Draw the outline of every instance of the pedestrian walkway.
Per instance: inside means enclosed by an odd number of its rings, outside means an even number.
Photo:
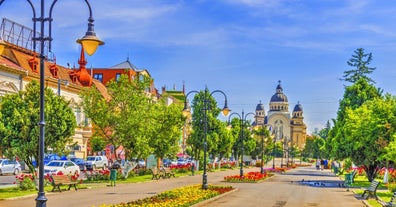
[[[347,192],[345,188],[328,187],[312,186],[304,184],[300,181],[312,181],[316,180],[329,181],[335,181],[340,180],[332,174],[330,170],[318,171],[313,167],[295,168],[283,174],[277,174],[268,180],[260,183],[223,183],[223,177],[229,175],[235,175],[239,174],[239,169],[225,171],[213,172],[208,173],[208,184],[232,185],[239,190],[215,200],[197,205],[198,206],[225,206],[229,207],[236,206],[258,206],[281,207],[311,206],[340,207],[344,206],[353,207],[363,206],[361,201],[357,200],[354,196],[352,192]],[[94,206],[98,207],[102,204],[115,204],[148,197],[164,191],[188,185],[198,184],[202,184],[202,175],[196,175],[194,176],[187,176],[178,178],[164,179],[141,183],[125,184],[119,184],[115,187],[106,187],[91,189],[80,189],[77,191],[70,191],[59,193],[46,193],[48,207],[90,207]],[[0,207],[13,207],[34,206],[36,195],[31,197],[0,201]],[[255,168],[244,169],[244,172],[257,171],[261,169]]]

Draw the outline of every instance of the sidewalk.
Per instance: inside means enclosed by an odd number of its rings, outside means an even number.
[[[357,201],[352,192],[348,192],[343,188],[330,188],[309,186],[301,184],[302,179],[307,180],[318,180],[339,181],[339,178],[334,176],[329,170],[321,171],[317,171],[312,167],[304,167],[291,170],[283,174],[277,174],[268,180],[261,183],[223,183],[224,176],[239,174],[239,169],[215,172],[208,172],[208,184],[232,185],[239,190],[210,202],[197,206],[225,206],[229,207],[236,206],[277,206],[281,207],[292,206],[332,206],[336,207],[345,206],[351,207],[364,206],[361,201]],[[149,182],[129,184],[119,184],[115,187],[106,187],[91,189],[81,189],[77,191],[70,191],[59,193],[46,193],[47,200],[47,206],[52,207],[97,207],[103,204],[116,204],[120,203],[152,196],[161,192],[188,185],[202,184],[202,175],[196,175],[177,178],[155,180]],[[0,207],[16,207],[35,206],[36,195],[30,197],[11,200],[6,200],[0,201]],[[252,171],[259,171],[261,168],[244,168],[245,173]]]

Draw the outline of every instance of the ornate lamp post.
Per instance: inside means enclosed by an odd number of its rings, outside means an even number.
[[[245,122],[248,115],[252,115],[254,116],[255,114],[251,112],[245,115],[243,109],[242,111],[242,115],[239,114],[235,112],[231,113],[229,117],[229,122],[228,120],[229,124],[232,116],[233,115],[237,115],[241,121],[240,123],[241,131],[241,157],[240,172],[240,176],[243,177],[243,163],[244,145],[244,126],[244,122]]]
[[[203,178],[202,189],[208,189],[207,178],[206,159],[207,155],[207,126],[207,111],[211,109],[209,104],[210,100],[209,98],[215,93],[219,93],[223,94],[225,98],[225,102],[224,106],[222,110],[224,116],[227,116],[230,110],[229,109],[227,103],[227,98],[226,94],[222,91],[220,90],[216,90],[210,93],[207,87],[205,87],[204,94],[204,101],[203,99],[204,105],[203,109],[204,115],[204,144],[204,151],[203,170],[204,170],[203,174]],[[189,92],[188,92],[185,98],[183,113],[186,116],[191,113],[188,107],[187,99],[190,94],[195,93],[199,93],[199,91],[194,90]]]
[[[276,138],[277,137],[273,136],[273,146],[272,150],[273,160],[273,164],[272,168],[275,169],[275,152],[276,142]]]
[[[264,169],[263,167],[264,163],[264,159],[263,161],[264,157],[264,133],[262,130],[261,139],[261,157],[260,170],[261,174],[264,174]]]
[[[263,167],[264,165],[264,142],[266,142],[268,137],[269,137],[269,135],[268,130],[264,127],[266,126],[262,126],[261,137],[261,157],[260,170],[261,174],[264,174],[265,172]]]
[[[40,118],[39,124],[40,128],[39,145],[39,189],[38,195],[36,199],[36,207],[46,207],[46,203],[47,199],[45,196],[44,187],[44,151],[45,131],[44,106],[45,102],[44,95],[45,84],[44,80],[45,76],[44,69],[44,62],[46,58],[44,49],[45,42],[48,42],[49,50],[51,52],[51,43],[52,39],[51,34],[52,12],[57,0],[53,0],[51,5],[49,11],[48,17],[45,17],[45,0],[41,0],[40,7],[40,17],[36,18],[36,10],[31,0],[27,0],[27,1],[31,7],[33,14],[33,39],[32,37],[34,51],[36,51],[36,47],[37,43],[40,43],[40,108],[39,116]],[[89,10],[88,29],[85,36],[81,39],[77,40],[78,43],[81,43],[84,49],[88,55],[92,55],[96,50],[99,45],[105,44],[95,36],[94,27],[91,7],[88,1],[89,0],[85,0]],[[37,22],[40,26],[39,37],[36,37],[37,32],[36,27]],[[47,31],[49,36],[46,36],[46,22],[48,27]],[[6,0],[0,0],[0,7],[2,4]]]

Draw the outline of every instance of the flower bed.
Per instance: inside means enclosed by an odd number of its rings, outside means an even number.
[[[201,185],[195,185],[174,189],[175,190],[166,191],[155,196],[130,202],[113,205],[109,205],[103,204],[98,207],[135,207],[142,206],[153,207],[157,206],[176,207],[186,207],[211,198],[216,196],[233,190],[233,186],[217,186],[209,185],[207,190],[203,190]]]
[[[270,174],[265,173],[263,174],[259,172],[250,172],[246,174],[245,174],[242,176],[238,175],[226,176],[224,177],[224,181],[229,182],[245,182],[254,183],[259,182],[271,176]]]

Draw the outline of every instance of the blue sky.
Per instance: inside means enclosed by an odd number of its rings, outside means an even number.
[[[206,86],[211,90],[222,90],[227,94],[229,106],[233,112],[254,112],[256,105],[261,101],[267,111],[270,98],[274,94],[277,83],[281,79],[284,92],[289,99],[290,111],[299,102],[303,105],[305,121],[310,133],[316,128],[322,129],[328,120],[335,118],[339,101],[343,95],[345,83],[339,80],[345,70],[351,69],[346,62],[357,48],[364,48],[367,53],[372,52],[374,57],[371,66],[377,68],[371,77],[376,81],[376,86],[391,94],[396,94],[396,7],[396,1],[390,0],[377,1],[373,0],[197,0],[91,0],[96,33],[106,43],[91,57],[87,57],[89,67],[110,67],[124,61],[129,57],[130,61],[139,68],[146,68],[155,80],[156,87],[160,90],[163,85],[170,91],[175,86],[179,91],[184,81],[187,90],[203,90]],[[87,26],[88,10],[83,0],[57,1],[53,16],[53,50],[60,65],[77,64],[80,49],[75,40],[84,36]],[[26,1],[5,0],[0,9],[0,17],[5,17],[32,28],[31,10]],[[221,106],[224,97],[215,96]],[[36,4],[37,14],[40,6]]]

